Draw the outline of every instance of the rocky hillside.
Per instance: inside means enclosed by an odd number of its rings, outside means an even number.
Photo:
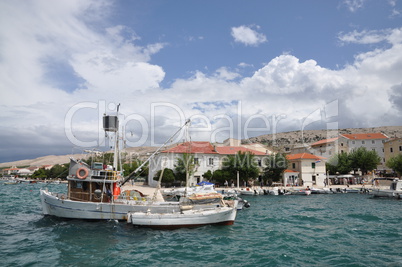
[[[402,137],[402,126],[386,126],[382,127],[362,128],[350,128],[334,130],[313,130],[297,131],[278,133],[274,135],[272,134],[263,135],[246,140],[242,140],[242,143],[261,143],[266,145],[270,147],[274,146],[280,149],[284,147],[289,147],[289,148],[303,144],[309,144],[325,139],[336,137],[340,134],[372,133],[377,133],[381,132],[391,138],[395,137],[400,138]]]
[[[390,137],[402,137],[402,126],[387,126],[385,127],[361,128],[351,128],[326,131],[328,130],[316,130],[296,131],[280,133],[275,134],[275,136],[271,134],[263,135],[246,140],[242,140],[242,143],[261,143],[269,146],[273,146],[280,150],[286,147],[290,147],[299,146],[304,143],[312,143],[324,139],[335,137],[339,134],[366,133],[376,133],[381,132]],[[73,155],[69,155],[55,156],[53,155],[41,157],[34,159],[23,160],[12,162],[0,163],[0,168],[15,166],[35,166],[50,165],[68,163],[70,157],[79,158],[84,158],[88,156],[87,154],[75,154]],[[137,147],[126,149],[126,152],[130,154],[134,159],[136,157],[145,158],[157,149],[156,147]]]
[[[70,161],[70,156],[76,159],[83,158],[87,158],[89,154],[70,154],[68,155],[60,155],[58,156],[52,155],[41,157],[34,159],[30,159],[11,162],[0,163],[0,168],[10,167],[15,166],[19,167],[26,166],[36,166],[51,165],[69,163]],[[150,147],[136,147],[134,148],[129,148],[125,151],[131,155],[132,157],[136,158],[138,157],[143,158],[154,151],[158,148]]]

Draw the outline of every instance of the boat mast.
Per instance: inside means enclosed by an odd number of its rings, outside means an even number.
[[[123,182],[120,184],[123,185],[129,180],[131,176],[140,170],[141,170],[142,167],[146,165],[152,157],[158,153],[164,146],[180,132],[186,125],[190,123],[190,119],[188,119],[183,126],[179,129],[163,144],[153,153],[152,153],[150,157],[143,162],[140,166],[124,178]]]
[[[119,170],[118,169],[119,163],[119,128],[118,130],[119,125],[117,124],[115,136],[115,140],[114,155],[114,159],[113,166],[115,171]],[[117,112],[116,117],[117,115],[117,122],[118,120],[118,116],[120,104],[118,104],[117,107]]]

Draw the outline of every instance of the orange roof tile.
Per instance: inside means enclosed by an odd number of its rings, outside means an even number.
[[[219,154],[228,155],[234,155],[238,153],[239,152],[250,152],[251,154],[258,155],[267,155],[263,152],[262,152],[250,149],[244,147],[232,146],[224,146],[222,147],[216,147],[216,149]]]
[[[297,171],[287,169],[283,172],[288,173],[300,173]]]
[[[342,134],[340,135],[348,139],[360,140],[369,139],[387,139],[389,138],[385,135],[381,133],[366,133],[362,134]]]
[[[217,154],[217,153],[214,149],[214,147],[210,144],[212,143],[206,142],[193,141],[191,142],[187,142],[179,144],[176,146],[167,150],[166,150],[162,152],[169,153],[188,153],[195,154],[193,153],[208,154]]]
[[[289,160],[304,159],[320,160],[325,158],[321,157],[308,153],[299,153],[297,154],[291,154],[287,155],[287,159]]]
[[[313,146],[324,144],[329,143],[330,143],[334,142],[339,139],[339,137],[335,137],[335,138],[324,139],[316,142],[310,145]]]

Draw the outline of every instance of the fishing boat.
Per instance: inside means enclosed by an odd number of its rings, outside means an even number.
[[[135,190],[126,190],[121,192],[122,186],[137,172],[164,146],[184,127],[189,124],[189,120],[145,161],[132,173],[127,176],[123,176],[123,172],[119,170],[119,156],[120,154],[118,116],[103,115],[103,125],[105,132],[111,132],[115,134],[115,141],[113,166],[109,166],[105,165],[101,162],[94,162],[90,164],[78,159],[70,158],[69,172],[67,177],[68,185],[66,194],[62,194],[54,192],[50,192],[46,189],[40,189],[40,195],[43,214],[64,218],[102,220],[128,220],[134,214],[152,214],[160,216],[164,216],[167,214],[176,214],[185,210],[187,214],[194,210],[194,214],[202,216],[202,220],[198,216],[197,220],[203,224],[215,224],[220,223],[227,224],[234,221],[233,214],[236,215],[236,209],[221,201],[217,203],[207,203],[191,196],[185,197],[176,202],[156,201],[155,197],[151,199],[145,197],[142,193]],[[188,225],[188,219],[197,217],[193,215],[189,218],[177,217],[185,219],[185,223],[177,224],[178,225]],[[232,208],[235,212],[222,212]],[[205,210],[209,212],[202,212]]]
[[[155,213],[150,211],[144,212],[129,212],[127,222],[133,224],[134,226],[147,227],[155,229],[175,229],[185,227],[196,227],[206,225],[232,225],[235,221],[237,209],[233,207],[223,206],[223,207],[207,209],[206,208],[198,209],[191,207],[187,209],[185,208],[177,212],[167,213]]]
[[[372,189],[371,193],[373,196],[374,197],[386,197],[391,198],[402,199],[402,180],[397,178],[395,180],[394,178],[389,186],[389,188],[378,188],[378,185],[377,188]]]

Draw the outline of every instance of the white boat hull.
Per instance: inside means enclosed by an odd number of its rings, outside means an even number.
[[[127,220],[127,212],[145,212],[150,209],[154,212],[175,212],[180,210],[180,206],[178,202],[155,202],[151,204],[145,202],[141,203],[141,201],[126,201],[126,203],[106,203],[96,202],[74,201],[58,197],[45,190],[40,190],[40,194],[43,213],[45,215],[49,215],[64,218],[98,220],[111,220],[109,219],[117,220]]]
[[[237,211],[235,207],[218,207],[220,208],[201,210],[188,210],[180,212],[168,213],[135,212],[129,212],[127,221],[133,225],[153,228],[158,229],[173,229],[185,227],[196,227],[206,225],[232,225],[234,222],[236,217]]]
[[[371,194],[375,197],[386,197],[391,198],[402,199],[402,190],[398,190],[382,189],[372,189]]]

